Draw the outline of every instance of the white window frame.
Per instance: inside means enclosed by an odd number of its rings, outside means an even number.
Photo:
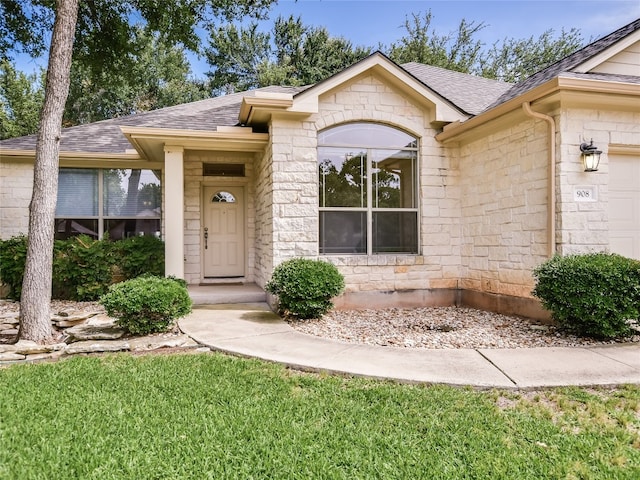
[[[420,222],[418,181],[419,177],[419,139],[399,128],[383,124],[374,124],[402,132],[415,138],[416,147],[404,147],[400,149],[396,147],[374,147],[355,144],[346,145],[334,144],[319,144],[317,148],[339,148],[352,149],[358,153],[362,152],[366,154],[366,168],[365,172],[367,193],[366,198],[366,207],[329,207],[319,206],[319,212],[366,212],[366,232],[367,240],[366,253],[319,253],[324,256],[361,255],[418,255],[420,251]],[[373,206],[374,201],[373,196],[373,151],[385,151],[383,150],[395,151],[399,150],[415,152],[412,166],[413,170],[412,195],[415,207],[411,208],[378,208]],[[379,212],[414,212],[416,216],[416,251],[411,253],[403,252],[373,252],[373,214]],[[372,122],[355,122],[347,125],[367,124]],[[319,232],[319,250],[320,248],[320,240],[323,232]],[[339,128],[341,124],[327,129]]]

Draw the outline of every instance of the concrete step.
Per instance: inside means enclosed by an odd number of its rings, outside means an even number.
[[[188,288],[190,296],[194,305],[232,304],[255,303],[261,303],[266,302],[266,292],[255,284],[216,284],[214,285],[202,285],[194,286],[190,285]]]

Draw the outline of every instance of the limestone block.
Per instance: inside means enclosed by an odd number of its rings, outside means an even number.
[[[4,362],[17,361],[23,360],[27,357],[25,355],[12,352],[8,352],[6,353],[0,353],[0,362]]]
[[[86,353],[111,352],[126,351],[130,350],[130,345],[128,341],[105,341],[101,342],[88,340],[89,341],[82,341],[71,344],[67,346],[64,352],[69,355],[73,354]]]
[[[41,345],[35,342],[26,340],[20,340],[12,345],[14,352],[19,354],[26,355],[31,355],[45,353],[49,353],[64,350],[68,346],[64,343],[60,343]]]
[[[65,332],[70,338],[68,342],[91,340],[112,340],[120,338],[125,334],[124,330],[115,324],[115,319],[110,318],[106,316],[102,316],[101,321],[97,321],[90,323],[82,324],[66,329]]]

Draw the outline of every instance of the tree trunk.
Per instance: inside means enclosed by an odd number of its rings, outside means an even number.
[[[78,8],[78,0],[57,0],[56,15],[50,48],[43,109],[41,113],[35,158],[33,192],[29,210],[28,246],[20,307],[20,323],[19,338],[44,343],[52,338],[50,307],[54,234],[54,222],[58,183],[59,151],[62,118],[70,81],[70,70]]]

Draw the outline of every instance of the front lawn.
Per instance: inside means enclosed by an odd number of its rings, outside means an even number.
[[[56,363],[11,366],[0,370],[0,478],[5,479],[236,479],[421,479],[627,479],[640,478],[640,386],[615,389],[556,389],[537,392],[479,391],[438,386],[402,385],[386,382],[296,373],[277,365],[214,354],[192,355],[171,355],[79,357]]]

